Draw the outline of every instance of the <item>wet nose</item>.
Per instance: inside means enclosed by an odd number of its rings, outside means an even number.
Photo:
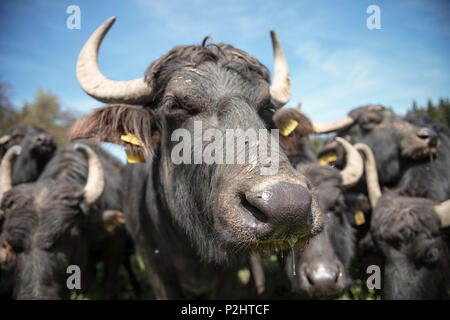
[[[343,267],[340,263],[332,265],[322,263],[318,263],[311,266],[302,265],[300,269],[304,277],[306,277],[305,282],[307,283],[308,289],[311,293],[321,295],[330,295],[337,294],[342,290],[341,280],[343,276]]]
[[[417,132],[417,136],[422,139],[427,140],[428,146],[431,147],[436,147],[438,143],[438,138],[437,134],[434,130],[427,128],[422,128]]]
[[[40,145],[49,145],[51,143],[51,139],[48,135],[44,134],[39,134],[35,139],[36,143]]]
[[[259,223],[265,224],[268,228],[270,232],[280,231],[279,235],[289,233],[288,229],[293,229],[301,226],[306,227],[311,224],[312,219],[310,212],[312,197],[311,192],[305,187],[299,184],[287,182],[281,182],[267,186],[256,191],[249,192],[245,194],[246,199],[250,205],[250,210],[259,221]]]

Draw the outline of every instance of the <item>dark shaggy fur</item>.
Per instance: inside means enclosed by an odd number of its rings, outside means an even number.
[[[411,163],[420,163],[429,160],[429,155],[434,149],[428,145],[426,140],[419,137],[418,132],[422,127],[409,122],[396,115],[390,110],[378,105],[369,105],[354,109],[349,114],[355,121],[352,125],[339,131],[337,135],[341,137],[348,138],[352,144],[359,143],[366,143],[373,151],[377,165],[381,185],[392,187],[396,185],[403,174],[411,165]],[[319,158],[326,150],[326,146],[323,151],[319,151]],[[337,163],[342,163],[341,158]]]
[[[95,274],[97,261],[103,261],[105,266],[105,287],[106,297],[112,297],[118,267],[123,258],[125,241],[124,229],[118,228],[110,233],[104,230],[101,215],[106,210],[121,210],[121,164],[100,147],[97,143],[86,141],[76,141],[90,146],[99,157],[105,174],[105,188],[100,198],[89,207],[84,198],[84,188],[88,174],[87,161],[81,152],[74,150],[74,142],[67,144],[60,149],[48,164],[44,171],[36,182],[20,184],[5,193],[1,206],[5,214],[4,228],[0,238],[3,244],[10,246],[16,255],[16,271],[15,296],[20,299],[49,299],[68,298],[69,291],[66,287],[66,268],[73,264],[80,266],[82,273],[82,289],[87,290]]]
[[[371,233],[373,241],[382,253],[385,261],[382,267],[384,274],[382,286],[382,298],[387,299],[435,299],[447,297],[449,268],[449,255],[447,246],[443,238],[443,234],[440,229],[440,223],[437,215],[433,208],[437,203],[427,199],[398,196],[394,193],[386,192],[378,202],[373,214],[371,224]]]
[[[426,127],[434,130],[438,135],[440,143],[437,149],[437,153],[431,158],[429,157],[421,161],[417,161],[409,163],[408,168],[403,173],[396,187],[399,193],[409,196],[418,197],[424,197],[440,201],[444,201],[450,198],[450,172],[449,168],[450,160],[450,130],[437,121],[415,113],[410,112],[406,115],[405,120],[419,127]]]
[[[318,160],[309,146],[308,139],[309,134],[313,133],[313,129],[312,124],[308,118],[296,109],[289,108],[285,109],[281,109],[277,110],[273,116],[273,122],[276,128],[284,128],[289,121],[295,120],[298,124],[296,128],[287,136],[283,136],[280,132],[280,145],[288,157],[289,160],[294,167],[301,163],[314,162]]]
[[[333,168],[316,164],[298,165],[296,169],[303,173],[312,183],[317,191],[318,201],[322,211],[325,215],[323,232],[312,238],[304,250],[296,249],[296,263],[297,271],[295,277],[292,273],[292,256],[289,254],[285,268],[287,274],[291,281],[293,291],[303,296],[316,297],[325,296],[330,298],[339,296],[351,283],[351,280],[349,272],[351,260],[354,252],[354,232],[350,222],[346,213],[348,210],[341,185],[342,181],[339,171]],[[327,291],[317,288],[309,277],[308,272],[320,264],[332,269],[338,269],[340,274],[336,280],[335,286]]]
[[[275,176],[260,176],[260,170],[264,165],[259,161],[252,165],[216,164],[174,164],[171,157],[171,151],[179,142],[170,139],[174,130],[182,128],[193,134],[195,121],[202,121],[203,132],[213,127],[225,136],[226,129],[259,130],[271,129],[271,120],[273,109],[269,91],[269,73],[263,65],[247,53],[226,44],[208,45],[204,42],[201,46],[184,46],[176,47],[152,64],[146,71],[146,80],[153,88],[153,99],[140,111],[130,106],[124,111],[117,111],[118,106],[109,106],[94,112],[75,124],[71,131],[71,138],[95,136],[105,139],[113,139],[130,132],[138,136],[145,148],[155,150],[153,157],[148,157],[146,165],[135,165],[127,168],[127,188],[130,196],[125,199],[126,203],[125,215],[139,252],[144,260],[152,282],[156,288],[158,298],[171,298],[201,295],[217,287],[209,275],[226,272],[222,263],[227,261],[232,264],[238,253],[287,246],[286,240],[302,236],[306,238],[321,229],[320,214],[317,204],[313,199],[311,212],[312,226],[294,219],[283,231],[261,240],[242,218],[242,200],[250,188],[263,182],[269,182],[273,179],[294,179],[296,183],[307,183],[305,178],[291,167],[284,152],[271,153],[271,157],[279,156],[279,170]],[[129,121],[120,116],[124,112],[147,123],[142,124],[135,120]],[[231,275],[235,275],[233,267],[227,267]],[[208,143],[203,143],[201,153]],[[191,157],[195,150],[189,151]],[[86,130],[86,123],[91,127]]]
[[[26,124],[19,124],[8,130],[5,135],[12,137],[5,143],[0,145],[0,160],[9,148],[15,145],[19,145],[22,149],[21,153],[16,160],[13,167],[12,178],[13,186],[21,183],[35,181],[43,170],[48,161],[51,159],[56,149],[56,145],[53,139],[43,130],[32,125]]]

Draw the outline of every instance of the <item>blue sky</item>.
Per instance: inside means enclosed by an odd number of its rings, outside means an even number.
[[[329,121],[343,116],[354,107],[369,103],[381,103],[402,114],[409,108],[414,99],[423,106],[428,98],[450,97],[450,2],[445,0],[396,0],[346,1],[342,0],[290,1],[209,1],[203,0],[183,1],[79,1],[49,0],[43,1],[0,1],[0,72],[2,79],[12,85],[11,96],[13,103],[20,108],[25,101],[31,101],[38,86],[57,94],[63,106],[81,115],[101,105],[83,92],[76,81],[75,66],[79,51],[91,33],[107,18],[114,15],[117,20],[104,42],[100,51],[99,61],[102,72],[111,79],[124,80],[141,77],[148,65],[175,45],[200,43],[206,35],[212,35],[215,42],[227,42],[252,54],[271,70],[273,58],[269,33],[271,27],[277,31],[290,67],[293,93],[289,105],[293,107],[301,100],[304,112],[315,122]],[[381,30],[370,30],[366,27],[367,7],[372,4],[379,5],[381,12]],[[81,8],[81,30],[68,30],[66,8],[73,3]]]

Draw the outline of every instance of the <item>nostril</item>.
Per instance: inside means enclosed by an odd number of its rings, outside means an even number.
[[[40,135],[36,137],[35,141],[40,144],[44,144],[48,141],[47,136],[43,135]]]
[[[339,268],[338,270],[337,268],[337,271],[335,273],[334,282],[336,283],[338,282],[340,277],[341,277],[342,273]]]
[[[438,138],[437,137],[437,135],[435,131],[431,129],[427,128],[423,128],[417,132],[417,136],[422,139]]]
[[[248,211],[259,221],[265,223],[268,221],[268,217],[261,211],[256,207],[252,205],[244,198],[242,198],[241,201],[242,206]]]
[[[312,211],[310,211],[308,215],[307,220],[308,225],[312,225],[313,223],[313,218]]]
[[[307,271],[306,273],[306,278],[310,286],[314,286],[314,284],[315,284],[313,279]]]
[[[431,147],[437,147],[438,143],[438,138],[437,134],[434,130],[427,128],[423,128],[417,132],[417,136],[422,139],[427,141],[428,146]]]

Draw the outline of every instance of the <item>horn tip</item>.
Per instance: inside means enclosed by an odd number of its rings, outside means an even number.
[[[335,140],[342,144],[344,144],[348,142],[348,141],[341,137],[335,137]]]
[[[22,151],[22,147],[18,145],[16,145],[10,148],[11,152],[10,150],[11,153],[16,155],[20,155],[21,151]]]
[[[277,37],[277,35],[274,29],[272,28],[270,28],[270,34],[272,39],[276,39]]]
[[[116,20],[116,16],[112,16],[106,20],[105,23],[109,24],[113,24]]]

